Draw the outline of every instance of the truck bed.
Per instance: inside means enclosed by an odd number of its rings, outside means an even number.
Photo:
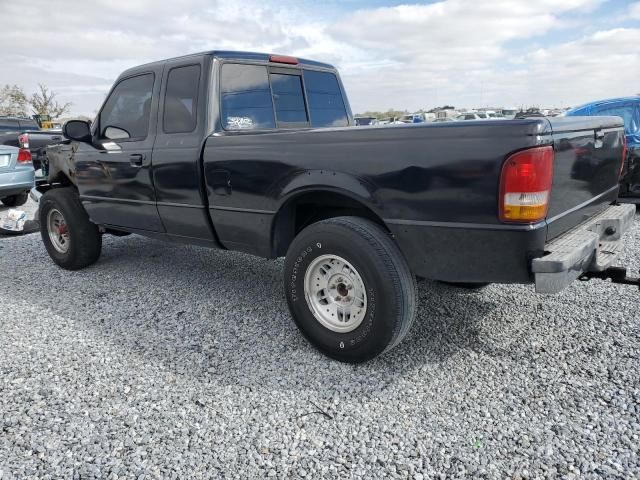
[[[532,274],[524,265],[544,253],[544,243],[575,226],[604,208],[616,198],[618,164],[621,156],[622,123],[615,117],[595,118],[511,120],[286,131],[270,133],[231,133],[212,136],[207,140],[203,156],[208,207],[220,241],[225,246],[264,256],[275,256],[270,249],[275,215],[291,198],[317,188],[336,192],[349,191],[376,214],[393,233],[407,258],[417,258],[414,269],[424,276],[443,280],[504,281],[528,281]],[[500,173],[506,157],[515,151],[540,145],[553,145],[555,152],[554,178],[548,219],[533,225],[506,225],[500,222],[497,212]],[[461,259],[453,269],[451,258]],[[502,259],[495,256],[496,251],[502,252]],[[504,261],[513,265],[495,264]]]

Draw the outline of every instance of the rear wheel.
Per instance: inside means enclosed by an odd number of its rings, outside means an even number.
[[[24,205],[28,199],[28,194],[25,192],[22,193],[2,198],[1,200],[4,205],[8,207],[15,207]]]
[[[289,307],[295,322],[307,339],[324,354],[341,361],[354,363],[366,361],[394,347],[405,337],[415,317],[417,300],[415,278],[401,252],[387,233],[379,226],[371,221],[355,217],[337,217],[312,224],[303,230],[292,242],[285,259],[285,290]]]
[[[102,237],[96,225],[91,222],[79,199],[77,192],[72,188],[68,187],[49,190],[41,197],[39,215],[41,235],[47,251],[56,264],[68,270],[75,270],[83,268],[96,262],[100,256],[102,243]]]

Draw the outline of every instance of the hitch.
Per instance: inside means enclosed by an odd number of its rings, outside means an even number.
[[[584,272],[578,279],[582,281],[588,281],[595,278],[603,280],[611,279],[612,283],[613,283],[637,286],[640,290],[640,278],[627,276],[627,269],[624,267],[610,267],[600,272]]]

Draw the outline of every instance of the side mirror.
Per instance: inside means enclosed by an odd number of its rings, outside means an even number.
[[[132,138],[127,130],[117,127],[111,126],[107,126],[104,131],[103,137],[107,139],[114,140],[119,140]]]
[[[73,141],[84,142],[90,142],[92,137],[91,135],[90,126],[88,122],[80,120],[70,120],[65,123],[63,127],[63,133],[64,137],[68,139]]]

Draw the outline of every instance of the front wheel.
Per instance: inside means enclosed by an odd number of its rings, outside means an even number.
[[[96,262],[100,256],[102,244],[102,237],[97,226],[91,222],[84,208],[80,202],[77,192],[72,187],[51,189],[41,196],[39,214],[41,236],[48,253],[55,263],[61,267],[70,270],[75,270],[83,268]]]
[[[367,361],[394,347],[405,337],[416,315],[416,283],[405,259],[392,238],[378,225],[368,220],[355,217],[337,217],[312,224],[303,230],[292,242],[285,259],[285,290],[290,311],[296,324],[307,339],[324,354],[341,361],[352,363]]]

